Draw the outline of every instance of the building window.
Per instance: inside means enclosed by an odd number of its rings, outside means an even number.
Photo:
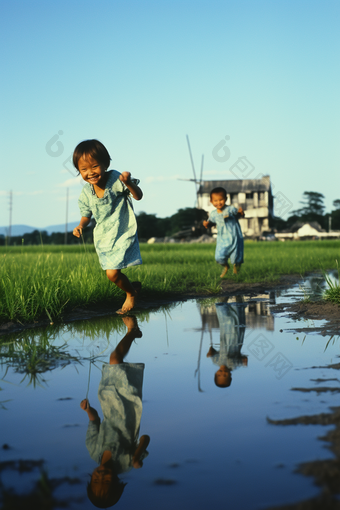
[[[246,207],[249,208],[253,207],[254,206],[253,193],[246,193]]]
[[[236,193],[231,193],[230,196],[230,203],[233,204],[237,204],[238,202],[238,194]]]

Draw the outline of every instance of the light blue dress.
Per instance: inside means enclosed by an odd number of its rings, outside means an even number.
[[[138,240],[137,229],[137,224],[130,197],[130,192],[126,187],[119,179],[120,173],[114,170],[109,170],[108,177],[103,198],[98,198],[94,191],[93,186],[88,183],[85,184],[79,198],[78,203],[81,215],[85,217],[89,217],[93,216],[96,222],[96,226],[94,229],[94,245],[99,258],[99,261],[103,270],[112,269],[122,269],[130,266],[142,264]],[[139,184],[139,179],[131,179],[135,184]]]
[[[213,363],[219,366],[224,365],[231,369],[234,369],[243,364],[243,357],[241,351],[244,339],[246,325],[245,320],[245,312],[246,304],[238,303],[234,303],[230,304],[226,303],[216,303],[216,311],[220,328],[220,351],[212,356]]]
[[[132,459],[138,445],[138,441],[142,409],[142,388],[144,369],[144,363],[123,363],[112,365],[104,364],[102,370],[102,377],[98,391],[98,395],[104,417],[102,424],[99,419],[89,422],[86,438],[86,446],[92,459],[99,464],[105,450],[111,451],[112,455],[111,459],[114,467],[115,473],[119,474],[128,471],[132,468]],[[144,458],[149,454],[145,452],[140,459]]]
[[[217,241],[215,255],[216,262],[222,265],[226,265],[229,257],[231,264],[239,264],[243,263],[243,257],[244,247],[243,236],[237,216],[237,209],[233,206],[225,206],[222,213],[218,213],[216,209],[211,212],[209,216],[209,221],[216,224],[217,230]]]

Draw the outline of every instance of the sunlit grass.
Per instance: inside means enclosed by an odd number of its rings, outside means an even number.
[[[52,321],[62,316],[63,312],[81,306],[112,302],[120,305],[124,296],[122,292],[106,278],[105,272],[101,270],[93,245],[63,246],[0,247],[0,321],[31,321],[41,317],[48,317]],[[214,259],[215,244],[156,244],[154,245],[141,245],[143,265],[129,268],[126,272],[131,281],[138,280],[142,283],[143,298],[169,297],[180,294],[215,294],[219,292],[221,267],[217,265]],[[313,242],[267,243],[245,242],[245,262],[239,274],[235,276],[230,270],[225,279],[237,282],[276,282],[282,274],[304,274],[310,271],[331,269],[335,267],[335,260],[339,258],[340,241]]]
[[[337,280],[333,281],[327,274],[324,274],[325,280],[328,287],[325,291],[323,296],[325,300],[330,301],[337,304],[340,304],[340,293],[339,272],[338,262],[336,259],[337,270],[338,268],[337,275]]]

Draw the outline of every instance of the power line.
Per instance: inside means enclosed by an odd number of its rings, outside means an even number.
[[[68,211],[69,193],[69,188],[67,188],[66,201],[66,213],[65,230],[65,234],[64,243],[66,246],[67,242],[68,224]]]
[[[12,218],[13,199],[13,193],[11,190],[9,193],[9,224],[7,232],[7,244],[9,244],[11,236]]]

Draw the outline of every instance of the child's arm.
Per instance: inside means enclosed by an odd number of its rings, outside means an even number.
[[[73,229],[73,235],[79,238],[82,234],[82,230],[90,223],[91,219],[91,217],[87,217],[83,216],[80,221],[79,225]]]
[[[213,356],[217,354],[218,354],[218,350],[217,352],[212,346],[209,349],[209,350],[206,356],[208,357],[208,358]]]
[[[209,220],[205,220],[203,221],[203,225],[206,229],[210,228],[210,227],[215,225],[215,223],[214,223]]]
[[[224,216],[225,219],[232,218],[237,218],[237,219],[242,217],[243,219],[244,215],[244,212],[242,208],[243,207],[239,207],[237,211],[236,207],[232,206],[229,210],[230,211],[226,214]]]
[[[90,407],[88,399],[83,399],[80,404],[81,409],[82,409],[87,412],[88,416],[90,421],[95,421],[99,419],[98,413],[97,412],[94,408]]]
[[[243,217],[244,217],[244,212],[242,208],[243,207],[239,207],[238,211],[237,212],[237,216],[238,218]]]
[[[131,181],[131,173],[129,172],[123,172],[119,177],[119,178],[125,185],[128,188],[132,195],[134,199],[139,200],[143,197],[143,195],[142,191],[139,187],[138,185]]]

